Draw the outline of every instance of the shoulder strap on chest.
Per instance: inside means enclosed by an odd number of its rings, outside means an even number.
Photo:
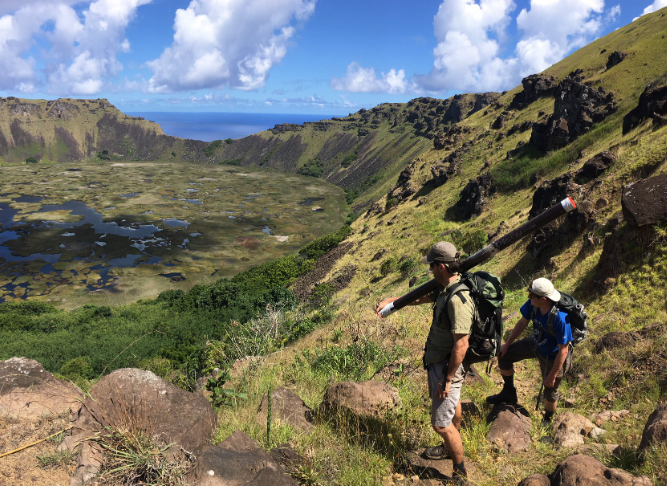
[[[538,321],[542,330],[555,337],[555,334],[553,329],[554,325],[555,318],[558,314],[559,310],[557,305],[553,305],[551,309],[549,310],[548,314],[547,323],[545,327]],[[537,312],[535,307],[532,307],[530,317],[530,321],[535,321]]]

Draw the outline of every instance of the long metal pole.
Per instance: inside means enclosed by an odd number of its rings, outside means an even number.
[[[448,264],[451,271],[460,273],[487,261],[497,253],[519,240],[528,234],[540,228],[566,213],[576,209],[576,202],[568,197],[537,216],[478,251],[464,260]],[[379,313],[381,317],[385,317],[402,308],[414,301],[434,291],[437,286],[436,280],[431,280],[386,305]]]

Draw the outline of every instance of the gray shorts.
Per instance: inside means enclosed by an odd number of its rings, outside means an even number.
[[[431,420],[432,425],[442,428],[447,427],[452,423],[456,408],[460,400],[461,388],[465,377],[463,365],[460,365],[452,381],[448,397],[444,400],[436,397],[436,388],[439,382],[444,379],[448,369],[449,361],[428,364],[428,377],[429,395],[432,401]]]

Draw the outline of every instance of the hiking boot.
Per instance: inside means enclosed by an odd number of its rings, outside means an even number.
[[[441,445],[431,447],[427,447],[424,452],[424,456],[428,459],[433,460],[439,460],[443,459],[450,458],[450,456],[446,447],[444,444],[439,444]]]
[[[463,476],[458,474],[454,472],[448,482],[447,482],[443,484],[454,486],[467,486],[468,484],[467,476]]]
[[[518,398],[516,388],[513,387],[508,389],[504,388],[501,392],[495,395],[489,396],[486,398],[486,402],[492,405],[495,405],[503,403],[510,404],[514,404],[518,403]]]

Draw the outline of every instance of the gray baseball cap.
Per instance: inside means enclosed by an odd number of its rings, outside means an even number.
[[[429,264],[435,261],[447,263],[456,261],[459,257],[459,253],[456,248],[452,243],[441,241],[432,246],[428,254],[422,258],[422,263]]]

